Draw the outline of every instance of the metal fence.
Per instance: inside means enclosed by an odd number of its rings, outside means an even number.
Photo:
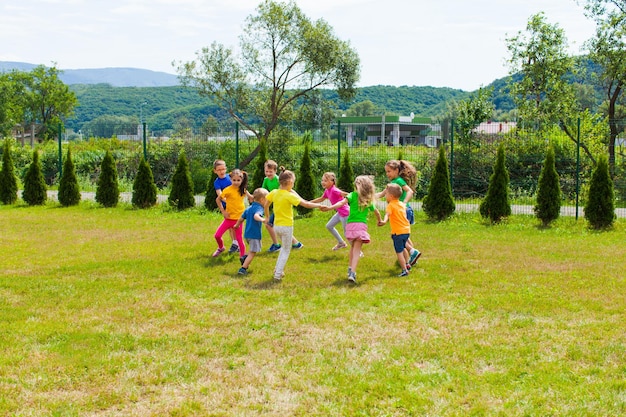
[[[269,137],[267,157],[298,173],[306,141],[311,144],[311,157],[314,176],[319,179],[327,170],[339,174],[343,159],[347,153],[355,175],[373,175],[379,190],[387,181],[384,171],[385,162],[392,159],[409,160],[419,173],[414,200],[417,207],[427,191],[440,147],[444,147],[448,159],[453,193],[460,207],[477,203],[486,193],[498,146],[504,143],[514,213],[532,214],[537,185],[548,143],[553,145],[565,206],[583,205],[588,184],[596,159],[600,153],[606,153],[607,146],[583,147],[587,138],[581,138],[581,130],[567,135],[559,128],[538,131],[519,128],[512,123],[485,123],[472,130],[468,137],[462,138],[455,130],[453,123],[421,123],[422,127],[414,129],[399,127],[388,121],[377,127],[376,122],[344,123],[340,121],[326,126],[307,129],[300,126],[281,126]],[[70,143],[77,174],[96,180],[105,148],[113,151],[121,178],[133,179],[142,154],[149,161],[158,187],[167,187],[175,169],[179,153],[185,151],[198,195],[202,193],[212,173],[212,161],[218,158],[225,160],[229,168],[240,167],[248,171],[251,179],[259,165],[257,158],[251,158],[259,144],[259,139],[235,123],[224,123],[200,134],[187,127],[168,137],[151,135],[149,126],[141,126],[126,135],[120,134],[106,140],[78,137],[67,140],[65,135],[59,135],[59,146],[46,144],[41,158],[47,180],[50,184],[58,179],[62,156]],[[626,148],[622,134],[616,142],[614,182],[617,206],[626,207]],[[29,155],[22,151],[22,167],[27,164]],[[626,121],[619,121],[619,129],[623,132]]]

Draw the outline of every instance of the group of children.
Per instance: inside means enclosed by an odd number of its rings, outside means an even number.
[[[356,271],[359,260],[363,255],[361,246],[370,242],[367,223],[369,213],[374,212],[379,227],[389,223],[395,252],[402,270],[399,276],[407,276],[421,254],[414,246],[410,238],[410,228],[414,221],[413,211],[408,202],[412,199],[417,170],[407,161],[390,160],[385,164],[385,173],[390,182],[381,192],[376,193],[372,176],[360,175],[354,181],[355,191],[348,193],[337,188],[335,174],[331,172],[324,173],[321,181],[324,191],[323,195],[310,201],[302,199],[293,189],[296,174],[281,167],[281,173],[277,176],[278,166],[273,160],[266,161],[264,167],[265,178],[262,187],[257,189],[251,194],[247,191],[248,177],[246,172],[235,168],[228,176],[224,160],[215,160],[213,168],[218,177],[214,184],[217,195],[216,202],[224,218],[214,235],[219,246],[212,256],[216,257],[225,251],[223,236],[228,230],[233,240],[230,252],[239,252],[241,265],[238,273],[245,276],[253,259],[261,250],[261,236],[264,223],[272,242],[268,252],[279,252],[273,275],[274,280],[281,281],[285,274],[285,266],[292,250],[304,247],[293,235],[293,207],[298,206],[326,211],[337,211],[325,226],[337,242],[333,250],[345,248],[350,244],[347,280],[356,284]],[[374,201],[383,197],[388,203],[383,217],[376,207]],[[345,240],[335,227],[340,223],[343,227]],[[247,197],[250,203],[246,209],[244,202]],[[324,200],[329,200],[330,205],[321,205]],[[248,242],[248,253],[245,248],[244,239]],[[245,229],[242,233],[241,226],[245,221]]]

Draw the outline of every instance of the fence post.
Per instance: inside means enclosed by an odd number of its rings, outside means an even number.
[[[60,122],[58,125],[58,165],[59,179],[61,178],[62,174],[62,164],[63,166],[62,159],[62,127]]]
[[[144,122],[142,124],[142,133],[143,139],[142,137],[143,143],[143,151],[144,159],[147,163],[147,128],[147,124],[148,123]]]
[[[235,165],[238,169],[239,167],[239,123],[236,119],[235,124]]]
[[[578,220],[579,208],[580,181],[580,118],[578,118],[577,123],[577,154],[576,159],[577,157],[576,166],[576,210],[575,219]]]
[[[450,137],[450,182],[452,194],[454,195],[454,120],[451,120]]]
[[[337,147],[337,173],[340,173],[341,155],[341,122],[342,121],[338,120],[338,126]]]

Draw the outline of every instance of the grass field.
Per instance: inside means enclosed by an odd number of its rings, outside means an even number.
[[[542,229],[531,216],[513,216],[502,225],[486,226],[476,214],[460,214],[445,223],[428,223],[420,212],[412,236],[423,256],[408,278],[399,278],[388,227],[378,228],[371,221],[372,244],[365,246],[356,287],[346,281],[347,251],[330,251],[334,243],[323,225],[331,213],[317,213],[310,219],[296,220],[295,233],[306,247],[291,254],[283,283],[271,281],[276,254],[263,253],[253,261],[248,277],[237,276],[237,256],[209,257],[217,245],[212,236],[220,220],[216,214],[194,210],[178,214],[159,207],[141,212],[125,206],[113,209],[98,208],[94,203],[84,202],[76,208],[0,206],[0,416],[432,416],[613,416],[626,414],[626,220],[620,218],[611,232],[591,232],[583,219],[561,218],[552,228]]]

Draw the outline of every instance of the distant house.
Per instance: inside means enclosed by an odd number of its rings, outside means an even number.
[[[391,146],[414,145],[437,146],[437,136],[432,136],[432,129],[431,120],[427,118],[414,117],[412,113],[411,116],[392,116],[340,117],[337,120],[340,125],[348,146],[354,146],[365,143],[371,145],[381,144]]]
[[[473,132],[481,134],[493,135],[500,134],[504,134],[508,133],[513,130],[516,126],[516,122],[495,122],[490,121],[486,122],[480,123],[477,127],[473,129]]]
[[[235,132],[232,132],[232,136],[226,135],[212,136],[208,136],[206,140],[211,141],[223,142],[236,139]],[[252,130],[240,129],[238,135],[238,140],[256,138],[255,134]]]

